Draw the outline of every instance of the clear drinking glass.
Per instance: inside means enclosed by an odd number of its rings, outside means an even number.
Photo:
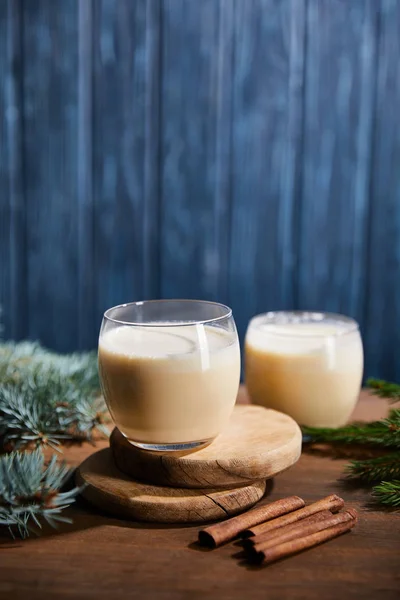
[[[245,343],[245,375],[247,388],[252,402],[281,411],[293,417],[299,424],[320,427],[337,427],[346,423],[353,410],[359,395],[363,371],[363,347],[358,325],[353,319],[341,315],[317,312],[295,312],[270,312],[255,316],[249,323]]]
[[[99,368],[102,390],[113,420],[120,431],[131,443],[144,449],[160,451],[191,449],[209,442],[218,435],[228,422],[236,400],[240,376],[240,347],[231,308],[212,302],[189,300],[154,300],[125,304],[108,309],[104,315],[99,338]]]

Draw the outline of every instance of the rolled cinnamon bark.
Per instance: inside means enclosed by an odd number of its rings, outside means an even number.
[[[280,528],[272,533],[276,534],[269,539],[257,539],[264,536],[257,536],[253,539],[257,541],[251,548],[251,554],[264,556],[266,550],[293,540],[296,541],[300,539],[330,528],[354,521],[354,525],[357,520],[357,514],[355,510],[351,509],[340,513],[333,514],[327,511],[328,515],[321,520],[310,522],[306,519],[299,522],[295,527],[291,526]]]
[[[297,496],[291,496],[262,506],[206,528],[200,531],[198,538],[200,544],[215,548],[233,539],[244,530],[248,528],[291,512],[305,506],[304,500]]]
[[[357,521],[356,517],[351,517],[347,522],[343,522],[314,533],[285,542],[276,544],[271,547],[261,549],[255,556],[257,561],[265,564],[269,564],[278,560],[300,552],[304,550],[318,545],[342,534],[353,528]],[[314,524],[315,527],[323,522]]]
[[[293,531],[298,532],[299,528],[300,527],[325,520],[327,518],[332,516],[332,513],[328,510],[323,510],[301,520],[272,530],[273,531],[243,539],[243,547],[250,549],[257,544],[262,544],[263,542],[274,541],[282,537],[283,533],[287,534]]]
[[[344,500],[336,495],[330,495],[320,500],[305,507],[275,519],[272,521],[249,527],[244,530],[242,534],[243,537],[249,537],[263,534],[272,530],[301,520],[323,510],[329,510],[332,512],[338,512],[344,505]]]

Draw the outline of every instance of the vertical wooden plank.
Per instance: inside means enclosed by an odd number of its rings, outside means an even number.
[[[234,20],[235,2],[231,0],[220,0],[218,31],[218,38],[216,108],[216,125],[215,130],[216,142],[214,198],[214,208],[213,221],[215,225],[214,243],[216,258],[213,270],[214,280],[212,291],[215,298],[224,303],[229,304],[229,262],[231,231],[232,162],[231,158],[232,146],[232,111],[233,103],[232,98],[234,43]]]
[[[0,104],[0,184],[1,188],[0,217],[0,250],[1,254],[0,279],[0,305],[5,326],[3,336],[18,339],[25,336],[28,317],[25,299],[26,285],[25,237],[26,231],[23,157],[22,72],[22,13],[20,0],[14,1],[10,0],[1,4],[0,29],[0,53],[2,86]]]
[[[77,93],[78,3],[73,0],[56,3],[45,0],[32,0],[23,3],[24,17],[24,136],[28,271],[29,336],[59,350],[76,350],[78,334],[77,255],[77,225],[78,213],[76,208],[77,188]]]
[[[95,344],[97,326],[94,309],[95,299],[95,293],[94,284],[95,278],[93,241],[94,237],[93,224],[94,203],[93,192],[93,100],[92,96],[93,50],[93,5],[92,0],[78,1],[78,70],[77,77],[78,93],[77,116],[77,163],[78,247],[78,327],[77,346],[81,349],[89,348]]]
[[[298,308],[324,310],[349,314],[363,323],[363,300],[365,292],[365,256],[369,199],[369,185],[376,68],[376,31],[378,3],[373,0],[355,0],[349,3],[338,0],[309,0],[307,18],[307,41],[304,148],[299,285]]]
[[[161,79],[161,0],[147,0],[146,4],[145,73],[145,114],[144,118],[145,134],[144,169],[143,214],[143,284],[142,297],[147,298],[158,298],[160,294],[160,174],[160,121],[161,99],[160,95]]]
[[[399,118],[400,96],[400,3],[394,0],[382,0],[381,5],[380,28],[378,55],[377,100],[376,104],[371,189],[372,198],[369,234],[368,265],[368,279],[365,297],[366,323],[367,327],[366,344],[368,351],[366,365],[366,374],[400,381],[400,363],[399,359],[400,337],[400,148],[400,129]]]
[[[158,168],[157,157],[157,120],[151,122],[158,110],[156,97],[158,73],[157,30],[157,4],[150,7],[145,0],[131,1],[96,0],[95,4],[93,33],[94,53],[94,101],[93,150],[94,172],[93,194],[96,200],[94,214],[94,254],[96,273],[94,310],[99,326],[102,312],[112,305],[142,299],[145,293],[152,293],[157,275],[157,266],[152,272],[152,261],[159,259],[153,248],[157,235],[157,181],[155,176]],[[155,225],[150,221],[154,211]]]
[[[298,165],[301,138],[305,5],[303,1],[250,0],[245,2],[237,2],[235,12],[233,105],[232,220],[230,266],[230,296],[240,333],[244,334],[249,319],[257,312],[292,307],[295,300],[296,236],[295,226]]]
[[[10,286],[10,280],[9,249],[10,241],[9,237],[10,225],[9,180],[8,170],[9,154],[9,148],[7,132],[7,118],[9,114],[7,110],[8,99],[7,94],[7,89],[9,78],[9,63],[7,49],[8,2],[0,2],[0,80],[4,82],[0,89],[0,337],[8,338],[11,333],[10,302],[9,292]]]
[[[232,51],[233,2],[206,0],[197,3],[186,0],[166,0],[162,4],[162,124],[161,145],[162,169],[161,294],[166,297],[191,297],[226,300],[227,295],[226,277],[229,236],[230,99]]]
[[[22,109],[23,105],[22,90],[22,18],[21,1],[14,2],[8,1],[8,50],[9,78],[7,88],[8,101],[7,106],[7,129],[9,149],[9,190],[10,212],[10,247],[9,251],[10,279],[10,307],[11,327],[10,336],[14,339],[20,339],[25,336],[28,317],[27,309],[24,299],[26,291],[26,263],[25,246],[26,228],[23,151],[23,120]]]
[[[289,56],[288,91],[288,123],[283,141],[284,155],[283,161],[284,167],[281,171],[282,183],[282,190],[279,209],[278,236],[278,255],[281,261],[280,292],[280,304],[282,309],[293,309],[298,303],[298,253],[300,240],[299,219],[301,208],[301,184],[302,180],[301,159],[303,148],[304,85],[305,54],[306,36],[306,0],[300,3],[296,0],[291,0],[289,9],[291,14],[288,30],[289,39],[287,43]]]

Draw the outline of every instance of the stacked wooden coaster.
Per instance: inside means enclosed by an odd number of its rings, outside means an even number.
[[[116,428],[110,439],[110,448],[92,454],[77,469],[77,482],[84,485],[83,495],[93,504],[116,515],[137,520],[170,523],[200,522],[225,518],[239,513],[253,506],[264,495],[267,480],[293,465],[299,458],[301,451],[301,430],[290,417],[276,411],[252,405],[235,407],[228,428],[209,445],[193,451],[176,453],[149,452],[131,445]]]

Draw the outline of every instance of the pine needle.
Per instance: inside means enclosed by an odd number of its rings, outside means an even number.
[[[400,401],[400,385],[395,383],[385,381],[372,378],[367,379],[367,385],[372,391],[376,395],[383,398],[388,399],[393,402]]]
[[[373,495],[378,502],[385,505],[393,507],[400,508],[400,480],[396,480],[389,482],[383,481],[378,485],[373,488]]]
[[[303,433],[310,439],[306,441],[316,442],[372,445],[383,446],[389,448],[400,448],[400,408],[391,410],[388,418],[378,421],[362,424],[357,423],[338,428],[324,428],[302,427]]]
[[[381,481],[382,483],[373,488],[373,494],[377,501],[388,506],[400,507],[400,409],[393,408],[386,419],[369,423],[354,423],[336,429],[332,428],[319,428],[303,427],[302,429],[307,441],[334,444],[349,444],[389,449],[393,451],[382,456],[363,460],[354,460],[345,468],[349,478],[357,478],[365,482],[370,483]],[[400,386],[382,381],[368,380],[375,388],[377,394],[395,401],[399,399]]]
[[[400,451],[375,458],[365,460],[353,461],[346,467],[346,471],[351,478],[358,478],[363,481],[370,483],[385,480],[383,481],[388,481],[396,479],[400,479]]]

